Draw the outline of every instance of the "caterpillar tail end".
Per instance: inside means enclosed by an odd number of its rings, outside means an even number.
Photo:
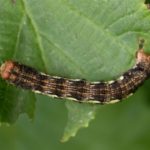
[[[9,60],[5,62],[0,66],[0,74],[1,78],[6,79],[6,80],[9,79],[9,78],[11,74],[11,72],[14,67],[14,62],[10,60]]]

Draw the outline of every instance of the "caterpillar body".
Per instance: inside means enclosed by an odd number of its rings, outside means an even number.
[[[33,68],[30,67],[11,60],[5,62],[1,65],[0,70],[0,76],[9,83],[22,88],[25,89],[31,90],[34,92],[39,93],[53,97],[55,97],[73,100],[78,102],[95,103],[105,104],[110,103],[114,103],[120,101],[125,98],[132,94],[150,75],[150,55],[146,53],[145,53],[143,49],[139,49],[136,54],[136,63],[134,67],[130,69],[114,81],[102,82],[91,82],[79,79],[69,79],[55,76],[51,76],[38,71]]]

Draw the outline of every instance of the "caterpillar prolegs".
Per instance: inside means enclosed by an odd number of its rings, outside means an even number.
[[[25,89],[31,90],[34,92],[39,93],[53,97],[55,97],[73,100],[78,102],[97,103],[105,104],[110,103],[114,103],[120,101],[120,100],[125,98],[133,93],[150,75],[150,55],[144,52],[143,48],[141,48],[137,51],[136,56],[136,63],[134,67],[130,69],[114,81],[102,82],[91,82],[79,79],[69,79],[55,76],[51,76],[38,71],[33,68],[30,67],[11,60],[5,62],[1,65],[0,70],[0,76],[9,83],[22,88]],[[140,44],[139,47],[143,47]]]

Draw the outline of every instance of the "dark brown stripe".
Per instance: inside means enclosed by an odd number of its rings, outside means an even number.
[[[63,78],[53,78],[55,82],[55,84],[54,82],[55,87],[53,91],[53,94],[58,96],[59,97],[63,97],[65,93],[65,86],[66,80]]]
[[[118,81],[114,81],[114,82],[110,84],[111,94],[110,96],[112,97],[109,99],[117,99],[121,100],[123,97],[122,89],[123,90],[121,87],[121,85]]]
[[[70,85],[68,93],[68,95],[72,95],[70,96],[78,100],[82,100],[86,99],[87,91],[86,81],[85,80],[81,80],[77,81],[69,80],[69,85]]]

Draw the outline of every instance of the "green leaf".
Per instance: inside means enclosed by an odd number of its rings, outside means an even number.
[[[128,0],[124,1],[120,0],[58,0],[28,0],[12,1],[0,0],[0,57],[1,61],[12,59],[31,66],[39,70],[49,74],[71,78],[83,78],[91,81],[104,80],[112,80],[134,65],[135,59],[135,53],[138,46],[138,39],[142,37],[146,40],[145,48],[150,50],[150,32],[150,13],[142,0]],[[0,121],[10,123],[16,121],[20,113],[27,113],[33,119],[35,101],[34,94],[11,86],[6,84],[5,81],[1,81],[0,88]],[[67,108],[69,108],[69,118],[78,118],[79,120],[75,119],[70,119],[64,134],[64,141],[75,134],[79,128],[87,125],[94,115],[89,116],[88,114],[94,114],[95,110],[93,106],[76,104],[76,103],[67,104]],[[82,124],[77,124],[80,120],[84,120]],[[74,114],[75,109],[78,113]],[[42,99],[40,103],[44,103]]]
[[[68,141],[70,137],[71,137],[75,136],[78,130],[82,127],[88,127],[89,123],[92,119],[94,119],[96,107],[96,105],[85,104],[85,105],[80,104],[80,103],[75,105],[73,102],[68,102],[67,101],[66,106],[68,110],[68,122],[64,132],[64,134],[61,141],[64,142]]]
[[[27,113],[30,119],[31,117],[31,120],[34,116],[35,103],[35,99],[34,95],[30,92],[24,91],[19,89],[15,89],[15,88],[8,85],[4,82],[5,81],[0,80],[1,81],[0,88],[0,122],[9,123],[13,123],[17,120],[19,115],[22,113]]]

